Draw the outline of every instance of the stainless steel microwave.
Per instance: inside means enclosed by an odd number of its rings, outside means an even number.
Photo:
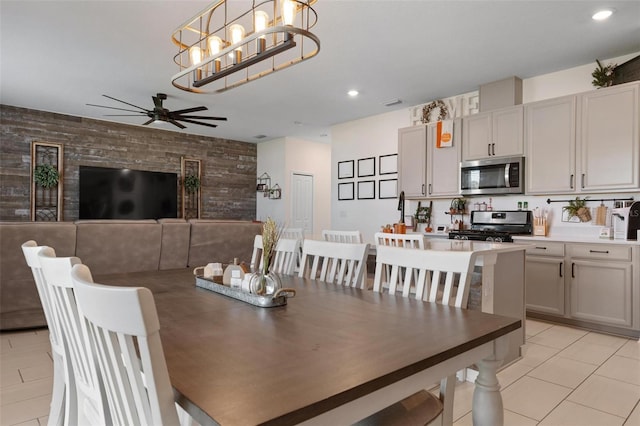
[[[465,195],[519,194],[524,192],[524,157],[508,157],[504,158],[497,158],[469,161],[464,161],[460,163],[460,194]]]

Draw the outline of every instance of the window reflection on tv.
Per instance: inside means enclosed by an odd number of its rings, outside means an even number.
[[[146,219],[173,218],[177,217],[177,173],[171,173],[97,167],[89,166],[79,166],[79,219]]]

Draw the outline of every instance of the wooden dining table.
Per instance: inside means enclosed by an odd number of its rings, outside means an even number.
[[[284,306],[269,308],[257,307],[195,286],[195,278],[189,269],[154,273],[119,274],[96,277],[96,283],[147,287],[153,291],[161,327],[161,337],[168,369],[178,403],[202,425],[291,425],[295,424],[346,425],[359,420],[474,363],[479,367],[473,405],[473,424],[502,425],[502,405],[496,373],[506,349],[505,338],[522,326],[520,319],[451,307],[295,277],[282,277],[284,286],[295,289],[296,293]]]

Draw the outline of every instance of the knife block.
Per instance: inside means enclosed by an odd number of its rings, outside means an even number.
[[[536,236],[546,236],[547,234],[547,222],[545,219],[541,219],[537,220],[537,218],[535,224],[534,222],[533,231],[533,235]]]

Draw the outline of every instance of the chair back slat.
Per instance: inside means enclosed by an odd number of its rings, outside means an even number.
[[[289,275],[292,275],[297,264],[301,244],[299,239],[293,239],[279,238],[274,254],[274,260],[270,270],[277,273]]]
[[[79,310],[86,321],[92,346],[94,350],[104,382],[110,409],[114,414],[114,424],[178,424],[178,418],[173,399],[173,394],[159,334],[159,322],[152,294],[148,289],[137,287],[114,287],[94,283],[89,270],[85,265],[76,265],[72,268],[71,275],[76,293]],[[117,311],[120,315],[112,315]]]
[[[425,239],[423,234],[399,234],[379,232],[374,234],[374,239],[376,246],[381,245],[393,246],[409,248],[416,248],[425,249]]]
[[[438,251],[388,246],[377,246],[376,271],[374,279],[374,292],[384,292],[383,282],[384,268],[391,268],[388,292],[393,294],[400,290],[403,296],[408,297],[411,291],[415,292],[414,298],[418,299],[466,308],[468,300],[469,284],[474,261],[473,252]],[[396,283],[400,283],[401,289],[397,288]]]
[[[366,261],[369,245],[358,243],[341,243],[306,239],[303,244],[303,252],[299,274],[300,278],[305,276],[323,281],[354,287],[364,288],[366,276]]]
[[[362,235],[360,231],[350,231],[328,230],[322,230],[322,236],[324,241],[328,241],[342,243],[362,243],[363,241]]]
[[[263,248],[263,244],[262,235],[258,234],[254,238],[252,257],[250,263],[250,270],[255,271],[262,268],[263,264],[262,263],[263,259],[262,256]]]

